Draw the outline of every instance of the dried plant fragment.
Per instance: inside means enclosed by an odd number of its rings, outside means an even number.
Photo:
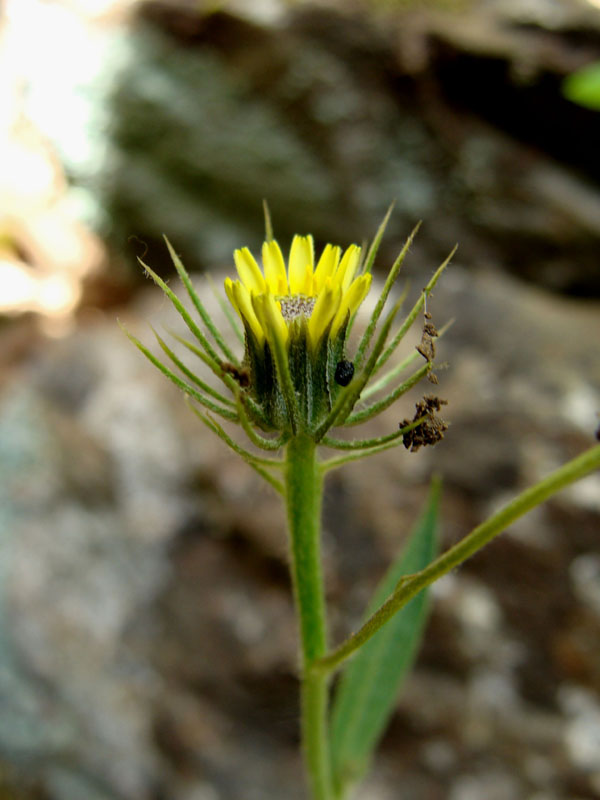
[[[224,372],[232,376],[234,380],[238,383],[241,388],[246,388],[250,386],[251,378],[251,374],[249,368],[245,366],[238,366],[229,362],[222,362],[221,366]]]
[[[425,396],[416,405],[415,414],[412,420],[403,420],[398,427],[403,428],[416,421],[425,417],[421,425],[405,433],[403,437],[403,443],[406,449],[416,452],[421,446],[434,445],[444,438],[444,432],[448,429],[448,425],[436,412],[440,411],[442,405],[447,405],[447,401],[435,396]]]
[[[426,359],[428,363],[432,364],[435,358],[436,353],[434,340],[440,335],[435,326],[431,321],[432,317],[430,312],[425,311],[424,316],[425,320],[420,343],[416,347],[417,351]],[[432,371],[428,375],[428,380],[434,384],[438,383],[437,377]]]

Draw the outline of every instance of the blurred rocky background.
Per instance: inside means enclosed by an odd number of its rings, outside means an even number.
[[[331,475],[325,507],[326,574],[335,641],[355,627],[374,585],[416,518],[434,471],[444,477],[444,543],[452,544],[507,499],[595,441],[600,391],[600,114],[564,99],[565,76],[600,57],[600,9],[596,0],[527,0],[202,3],[196,0],[5,0],[0,6],[0,138],[0,799],[5,800],[261,800],[304,797],[298,751],[295,627],[287,575],[283,517],[277,497],[191,415],[179,395],[122,337],[116,318],[150,343],[148,324],[177,325],[160,292],[141,279],[137,254],[171,276],[161,235],[168,234],[207,298],[206,269],[219,285],[235,247],[262,241],[261,198],[269,200],[278,238],[285,245],[294,231],[345,244],[371,236],[392,199],[397,202],[378,264],[384,270],[417,220],[425,221],[405,267],[413,298],[457,240],[460,251],[429,304],[436,325],[456,320],[439,344],[439,394],[448,400],[449,431],[440,445],[411,454],[400,448]],[[431,625],[371,777],[358,794],[359,800],[570,800],[600,799],[600,478],[596,474],[529,515],[459,571],[435,586]],[[408,396],[371,427],[376,434],[394,430],[421,396]],[[418,343],[418,331],[405,342],[405,354]]]

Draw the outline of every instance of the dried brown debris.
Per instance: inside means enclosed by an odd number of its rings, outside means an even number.
[[[425,322],[423,328],[421,342],[416,348],[419,353],[431,364],[435,358],[435,344],[434,339],[439,336],[438,332],[435,326],[431,321],[431,315],[429,312],[425,312]]]
[[[427,310],[424,314],[425,320],[420,343],[416,347],[417,351],[427,360],[429,364],[433,363],[436,353],[434,339],[440,336],[435,326],[431,321],[431,315]],[[438,384],[438,379],[431,370],[428,375],[428,380],[434,384]]]
[[[448,425],[436,412],[440,411],[442,405],[447,405],[447,401],[435,396],[424,396],[422,400],[417,403],[413,420],[405,420],[399,424],[400,429],[424,417],[426,417],[420,425],[403,434],[403,443],[405,447],[415,453],[421,446],[434,445],[444,438],[444,432],[448,429]]]
[[[231,375],[241,388],[247,388],[251,382],[250,370],[245,366],[239,366],[235,365],[230,362],[221,362],[221,367],[224,373]]]

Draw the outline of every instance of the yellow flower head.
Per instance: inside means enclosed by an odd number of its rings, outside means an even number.
[[[329,446],[338,446],[326,433],[333,427],[358,424],[380,413],[433,369],[432,336],[437,335],[432,324],[427,322],[428,350],[417,349],[427,361],[386,395],[368,402],[396,380],[412,358],[382,374],[369,388],[368,382],[382,369],[410,327],[449,260],[445,261],[433,276],[396,334],[391,331],[402,300],[397,301],[378,325],[393,286],[417,229],[413,231],[391,268],[365,328],[357,338],[357,344],[348,351],[348,338],[353,316],[371,288],[371,271],[391,210],[379,228],[363,262],[360,247],[351,244],[343,253],[340,247],[327,244],[316,264],[312,236],[294,236],[286,266],[279,244],[273,240],[268,209],[264,209],[267,239],[262,248],[262,269],[247,247],[233,253],[239,278],[225,280],[225,292],[243,323],[245,337],[231,314],[227,315],[233,330],[243,342],[244,350],[240,356],[231,348],[206,309],[177,253],[167,240],[173,263],[200,318],[200,325],[168,285],[147,264],[142,264],[173,304],[192,335],[194,342],[174,334],[178,341],[201,360],[226,387],[225,395],[193,372],[157,333],[158,346],[184,377],[178,375],[131,334],[127,334],[154,365],[202,408],[242,427],[255,446],[274,451],[299,434]],[[355,447],[376,449],[404,435],[401,431],[371,440],[356,440]],[[205,422],[238,452],[244,452],[214,420],[196,409]],[[409,433],[424,422],[420,418],[404,426]],[[259,431],[278,434],[277,438],[265,438]],[[340,440],[340,449],[348,449],[348,442]],[[246,453],[251,462],[256,457]]]
[[[313,237],[296,235],[292,241],[287,269],[278,243],[273,240],[264,243],[262,249],[263,271],[247,248],[236,250],[234,256],[239,280],[225,279],[225,290],[232,304],[244,323],[246,330],[250,330],[259,344],[274,337],[287,346],[290,324],[303,316],[307,322],[308,337],[313,350],[327,333],[330,338],[335,338],[352,314],[357,310],[369,291],[371,280],[371,274],[356,275],[360,259],[361,248],[352,244],[343,255],[340,247],[327,245],[315,267]]]

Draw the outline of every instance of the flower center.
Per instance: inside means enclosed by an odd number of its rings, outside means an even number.
[[[304,295],[285,295],[277,298],[281,305],[281,309],[282,315],[286,322],[290,322],[298,316],[303,315],[308,319],[311,315],[316,301],[316,297],[308,297]]]

